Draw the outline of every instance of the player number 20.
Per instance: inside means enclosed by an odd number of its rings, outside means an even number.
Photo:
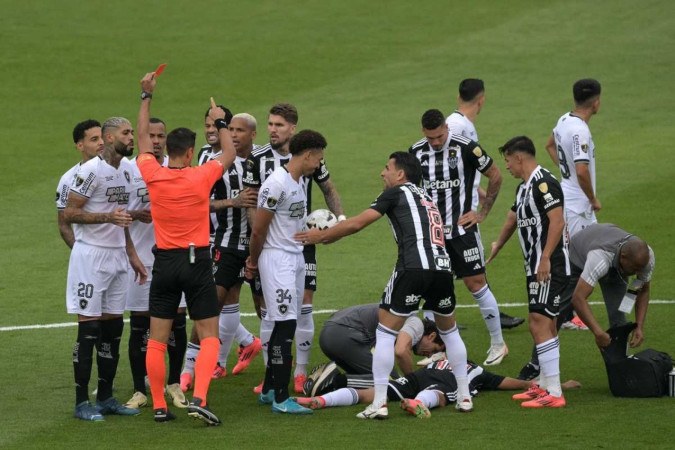
[[[80,297],[88,298],[92,298],[94,288],[92,284],[87,284],[80,282],[79,284],[78,282],[78,287],[77,296]]]

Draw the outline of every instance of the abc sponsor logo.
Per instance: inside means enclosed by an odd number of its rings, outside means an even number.
[[[449,297],[447,298],[441,299],[438,304],[438,307],[441,308],[450,307],[452,306],[453,302],[451,297]]]

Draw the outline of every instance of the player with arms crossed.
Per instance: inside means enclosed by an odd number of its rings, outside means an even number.
[[[445,344],[448,360],[453,367],[457,367],[458,396],[457,409],[466,413],[473,409],[466,369],[466,349],[456,325],[454,316],[455,302],[453,281],[449,257],[445,248],[442,218],[435,204],[419,185],[422,180],[422,169],[418,160],[410,153],[396,152],[391,154],[381,175],[386,190],[365,211],[326,230],[313,229],[300,233],[296,237],[298,241],[313,244],[334,242],[340,238],[356,233],[385,215],[389,218],[398,248],[398,258],[395,269],[383,293],[380,305],[372,372],[375,386],[373,402],[356,417],[364,419],[384,419],[388,417],[387,400],[388,377],[394,366],[396,338],[407,317],[417,312],[421,298],[425,298],[425,307],[435,313],[435,318],[441,338]]]
[[[220,156],[201,166],[191,168],[194,151],[195,133],[185,128],[174,129],[167,136],[168,167],[160,166],[152,152],[152,144],[149,137],[150,104],[156,84],[155,72],[150,72],[141,81],[142,93],[138,121],[140,155],[137,159],[137,164],[146,183],[152,203],[151,213],[155,227],[156,249],[150,293],[150,334],[148,342],[146,363],[155,413],[154,421],[163,422],[176,418],[168,411],[164,395],[164,386],[166,370],[164,358],[168,341],[181,297],[184,292],[189,313],[200,339],[201,347],[195,366],[195,383],[193,399],[188,406],[188,415],[202,420],[208,425],[219,425],[222,421],[208,408],[206,398],[211,377],[216,365],[220,343],[218,336],[218,301],[213,277],[209,241],[209,201],[212,187],[234,160],[235,152],[225,120],[225,112],[212,101],[211,115],[219,131],[223,150]]]
[[[506,219],[497,241],[492,243],[492,251],[487,263],[494,259],[513,233],[517,231],[523,255],[529,304],[529,325],[541,366],[541,382],[524,393],[514,395],[515,400],[527,400],[520,405],[527,408],[564,407],[566,403],[561,391],[559,365],[560,355],[556,324],[561,296],[570,279],[570,266],[566,240],[564,236],[563,195],[560,185],[551,173],[537,164],[535,146],[527,136],[519,136],[511,139],[499,149],[505,159],[507,169],[515,178],[523,179],[517,190],[516,199]]]
[[[120,342],[123,331],[123,319],[128,283],[128,269],[129,263],[140,283],[144,284],[147,274],[137,254],[128,230],[132,217],[126,210],[130,188],[131,168],[127,157],[133,153],[133,131],[128,119],[113,117],[104,122],[101,132],[104,142],[103,153],[81,165],[69,190],[67,204],[63,213],[65,223],[73,226],[75,240],[69,262],[66,299],[68,313],[78,315],[78,336],[73,352],[73,360],[76,390],[75,418],[100,422],[105,414],[136,415],[140,413],[139,409],[125,407],[112,396],[113,383],[117,370]],[[98,382],[96,408],[88,402],[88,386],[91,374],[94,346],[97,350]]]
[[[292,361],[292,345],[302,301],[305,282],[305,262],[303,254],[303,245],[294,241],[294,235],[302,229],[305,222],[307,197],[305,191],[304,177],[310,176],[320,167],[327,144],[325,139],[319,132],[304,130],[291,138],[289,147],[292,157],[286,165],[276,169],[261,186],[258,198],[258,206],[253,223],[250,246],[250,255],[246,262],[247,277],[251,278],[259,272],[267,311],[266,320],[273,321],[273,329],[269,340],[267,365],[262,390],[258,400],[260,404],[272,404],[272,412],[294,414],[308,414],[312,411],[299,405],[289,397],[288,385],[290,380]]]
[[[464,283],[478,305],[490,335],[491,344],[484,365],[498,365],[509,352],[504,341],[501,328],[499,306],[486,280],[483,250],[478,224],[486,218],[498,195],[502,180],[500,172],[489,155],[475,142],[462,136],[453,135],[449,131],[442,112],[432,108],[424,113],[421,120],[424,138],[413,145],[409,150],[421,163],[425,189],[438,206],[443,222],[446,248],[452,262],[453,271]],[[481,173],[488,178],[486,196],[478,212],[478,189]]]

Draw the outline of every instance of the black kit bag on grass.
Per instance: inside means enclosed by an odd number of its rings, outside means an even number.
[[[607,371],[610,390],[615,397],[659,397],[667,394],[668,386],[668,374],[673,368],[672,358],[666,353],[648,349],[631,356],[626,356],[629,334],[636,326],[635,322],[613,328],[607,331],[612,340],[610,345],[602,351]]]

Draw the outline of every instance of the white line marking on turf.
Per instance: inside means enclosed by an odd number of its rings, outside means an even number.
[[[74,327],[77,326],[77,322],[69,322],[65,323],[40,324],[17,326],[10,326],[0,327],[0,332],[29,330],[40,329],[48,329]],[[658,300],[650,300],[650,304],[661,304],[670,305],[675,304],[675,300]],[[518,307],[527,306],[527,303],[500,303],[499,307]],[[312,313],[316,314],[331,314],[337,311],[333,309],[325,309],[323,310],[317,310]],[[456,308],[476,308],[479,306],[475,304],[470,304],[466,305],[456,305]],[[239,313],[243,317],[255,317],[256,313]],[[604,302],[588,302],[592,305],[599,305],[604,304]],[[130,319],[125,319],[124,322],[128,323]]]

